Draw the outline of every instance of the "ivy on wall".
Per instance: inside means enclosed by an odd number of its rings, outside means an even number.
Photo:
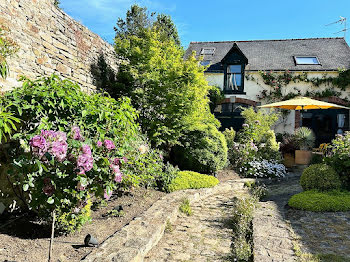
[[[264,83],[271,88],[267,89],[259,84],[258,80],[254,78],[254,76],[250,74],[246,74],[246,79],[254,81],[264,89],[261,92],[257,97],[259,99],[264,99],[268,101],[285,100],[290,99],[297,96],[318,97],[322,98],[327,97],[335,96],[340,98],[341,92],[335,91],[334,86],[342,90],[346,90],[350,85],[350,70],[339,70],[339,74],[336,77],[325,74],[321,77],[308,77],[308,73],[305,72],[301,74],[292,73],[291,71],[287,70],[283,72],[267,71],[259,71],[259,75],[260,75]],[[304,93],[300,92],[302,91],[296,87],[293,88],[293,91],[286,91],[285,87],[292,82],[296,83],[301,82],[308,83],[315,87],[317,87],[323,84],[332,85],[326,89],[322,91],[311,91],[309,90]],[[346,101],[350,100],[347,98],[342,98]]]

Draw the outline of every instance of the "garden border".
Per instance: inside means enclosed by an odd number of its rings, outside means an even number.
[[[147,254],[160,240],[164,233],[167,222],[174,223],[177,219],[179,204],[184,197],[188,198],[191,203],[199,201],[211,195],[215,194],[228,192],[232,190],[243,190],[245,181],[250,181],[255,179],[236,179],[223,182],[212,188],[196,189],[177,191],[169,194],[165,196],[152,205],[149,209],[140,216],[131,221],[128,225],[118,231],[103,242],[100,246],[85,257],[82,261],[89,262],[93,261],[96,262],[102,261],[135,262],[142,261]]]

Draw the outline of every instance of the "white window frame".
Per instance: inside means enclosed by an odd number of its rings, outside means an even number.
[[[320,62],[317,56],[294,56],[295,64],[298,65],[320,65]],[[298,58],[310,58],[314,59],[314,57],[317,61],[317,63],[298,63],[298,59],[297,61]]]
[[[201,50],[201,55],[214,55],[216,48],[214,47],[203,47]]]

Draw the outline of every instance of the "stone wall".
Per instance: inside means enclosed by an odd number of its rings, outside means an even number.
[[[19,46],[19,50],[16,56],[8,60],[10,71],[9,77],[5,80],[0,79],[0,87],[3,92],[22,84],[18,80],[19,76],[23,75],[32,79],[45,75],[50,75],[54,73],[73,80],[79,83],[84,91],[88,92],[95,89],[102,83],[96,76],[102,64],[109,69],[117,70],[118,64],[113,47],[98,36],[53,5],[53,0],[0,0],[0,23],[8,27],[11,31],[9,36],[16,41]],[[6,174],[6,167],[0,165],[0,214],[3,205],[8,206],[16,201],[17,204],[22,204],[20,200],[14,196]]]
[[[91,72],[91,66],[96,65],[99,58],[104,59],[110,67],[116,70],[118,62],[115,57],[113,47],[87,28],[76,21],[54,5],[52,0],[0,0],[0,23],[4,24],[10,28],[10,35],[18,44],[20,49],[16,57],[9,59],[10,73],[8,78],[4,81],[0,80],[0,86],[7,89],[21,84],[17,81],[19,76],[24,75],[33,79],[39,76],[55,73],[78,82],[84,89],[88,91],[95,88],[97,84],[95,78]]]

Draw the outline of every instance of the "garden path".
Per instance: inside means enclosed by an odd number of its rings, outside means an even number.
[[[290,197],[295,194],[302,191],[299,182],[301,172],[297,172],[291,174],[280,182],[268,185],[269,195],[264,202],[260,202],[260,207],[257,211],[253,222],[254,230],[254,242],[255,261],[342,261],[350,261],[350,212],[314,212],[297,210],[289,208],[287,204]],[[315,255],[321,255],[321,259],[315,259]]]
[[[167,226],[167,229],[159,243],[149,252],[145,258],[144,262],[180,261],[212,262],[219,261],[230,261],[231,250],[232,230],[229,219],[232,214],[233,197],[238,197],[246,194],[246,190],[240,189],[228,194],[215,194],[205,199],[190,204],[193,212],[191,216],[180,213],[178,218],[174,224]]]

